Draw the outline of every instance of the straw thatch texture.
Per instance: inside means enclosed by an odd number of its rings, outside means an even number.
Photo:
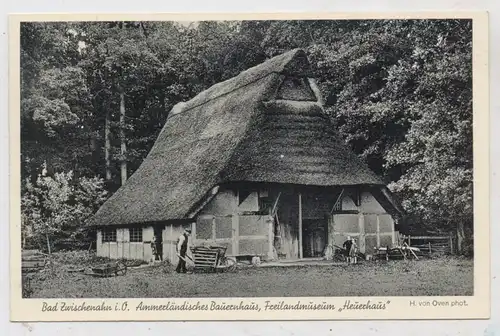
[[[276,100],[263,103],[259,123],[249,131],[246,138],[236,150],[233,158],[224,171],[223,179],[229,181],[243,181],[268,182],[324,186],[347,185],[379,185],[383,184],[353,152],[337,136],[328,117],[324,114],[321,106],[317,103]]]
[[[190,101],[176,107],[175,113],[170,115],[154,146],[143,163],[124,185],[106,202],[91,220],[93,225],[116,225],[162,221],[185,218],[191,209],[198,204],[212,187],[221,183],[247,181],[270,182],[325,186],[367,184],[382,185],[381,181],[338,139],[328,118],[324,115],[320,104],[315,102],[298,102],[273,100],[285,75],[305,76],[309,71],[304,51],[293,50],[248,70],[229,80],[218,84],[201,93]]]

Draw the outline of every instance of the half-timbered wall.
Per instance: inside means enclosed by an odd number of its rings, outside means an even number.
[[[191,226],[192,230],[191,244],[214,244],[226,246],[228,255],[240,255],[251,254],[270,259],[294,259],[320,256],[327,245],[341,246],[348,236],[356,237],[361,253],[373,253],[375,247],[392,245],[395,241],[395,224],[393,219],[370,193],[366,191],[359,193],[354,189],[346,189],[340,194],[340,189],[326,189],[318,191],[283,191],[278,188],[274,190],[221,190],[204,206]],[[103,231],[97,231],[97,254],[104,257],[115,258],[140,259],[148,261],[153,259],[151,244],[154,233],[153,226],[142,227],[142,242],[131,242],[129,228],[116,228],[116,241],[103,241]],[[177,224],[166,224],[162,227],[163,259],[174,263],[178,262],[175,245],[185,226]],[[265,212],[261,208],[265,203]],[[271,214],[273,207],[275,211]]]
[[[194,244],[215,244],[227,247],[227,254],[232,255],[238,255],[253,254],[262,256],[264,258],[272,257],[273,250],[272,245],[273,223],[269,220],[269,216],[259,213],[259,190],[222,190],[201,210],[196,220],[196,234],[192,236]]]
[[[333,214],[329,224],[330,232],[330,240],[333,245],[341,246],[348,236],[356,238],[359,248],[362,253],[370,254],[374,252],[375,247],[392,246],[395,242],[395,224],[393,219],[369,192],[362,192],[360,196],[360,204],[356,205],[351,195],[345,195],[342,200],[342,206],[341,213]]]
[[[119,259],[123,258],[128,259],[136,259],[150,261],[152,258],[152,253],[151,242],[153,235],[153,231],[152,227],[142,227],[142,242],[130,242],[130,229],[128,228],[106,228],[106,230],[116,230],[116,240],[112,241],[103,241],[103,230],[98,230],[97,235],[97,256],[106,257],[113,259]]]

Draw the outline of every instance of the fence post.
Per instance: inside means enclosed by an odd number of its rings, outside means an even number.
[[[429,248],[429,253],[430,255],[432,251],[431,250],[431,244],[432,243],[428,242]]]

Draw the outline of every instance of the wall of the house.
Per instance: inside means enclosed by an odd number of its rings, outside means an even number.
[[[259,192],[244,193],[230,190],[221,190],[201,211],[196,221],[196,234],[193,234],[194,244],[214,244],[226,246],[228,254],[235,255],[254,254],[269,258],[292,259],[321,256],[327,245],[342,246],[348,235],[357,238],[361,253],[373,253],[375,247],[393,245],[395,237],[393,219],[370,193],[365,191],[358,194],[356,190],[346,189],[340,200],[341,209],[332,209],[340,193],[340,189],[326,189],[313,191],[300,191],[301,206],[299,210],[299,191],[283,191],[279,189],[267,191],[272,203],[279,197],[274,218],[264,214],[259,207]],[[302,219],[302,237],[300,240],[299,225],[299,211]]]
[[[329,229],[330,233],[329,238],[332,244],[341,246],[348,236],[356,238],[359,246],[360,252],[367,254],[373,254],[376,247],[390,246],[395,243],[395,224],[393,219],[372,195],[368,192],[362,192],[360,196],[360,203],[358,207],[350,195],[344,196],[342,202],[342,211],[355,211],[359,213],[340,213],[332,215],[330,222]]]
[[[106,257],[113,259],[119,259],[123,258],[128,259],[137,259],[149,261],[153,258],[152,254],[151,241],[153,237],[153,228],[149,226],[150,227],[143,227],[143,242],[130,242],[130,228],[116,228],[116,241],[110,242],[103,242],[102,237],[102,230],[97,230],[97,256]]]
[[[258,213],[259,209],[259,191],[241,192],[230,190],[221,190],[200,212],[196,219],[195,228],[196,234],[193,234],[193,244],[214,244],[226,246],[228,255],[246,255],[248,254],[259,255],[264,258],[271,258],[273,252],[272,245],[273,225],[268,216]]]
[[[241,203],[237,206],[237,210],[240,212],[249,211],[258,211],[259,209],[259,196],[258,192],[254,191],[255,192],[251,192],[248,196],[246,196],[244,200],[241,200]]]
[[[208,214],[211,215],[226,215],[234,213],[238,206],[237,201],[237,194],[230,190],[222,190],[217,193],[215,197],[212,198],[210,202],[207,203],[200,212],[200,215]]]
[[[221,190],[202,210],[191,227],[192,231],[191,244],[214,244],[226,246],[228,255],[259,255],[265,259],[298,259],[302,248],[303,256],[318,256],[327,244],[341,246],[348,235],[357,238],[361,253],[373,253],[375,247],[391,245],[395,242],[395,228],[393,219],[369,192],[363,192],[357,197],[346,191],[341,200],[341,213],[331,213],[339,191],[329,190],[319,193],[301,192],[302,236],[302,247],[299,238],[299,200],[297,192],[288,193],[269,189],[268,194],[272,204],[280,194],[276,209],[276,216],[273,218],[259,210],[259,196],[263,193],[256,191],[243,193],[246,197],[240,200],[239,191]],[[154,233],[152,225],[143,227],[143,242],[130,242],[129,228],[116,228],[117,237],[116,242],[102,242],[102,231],[97,231],[97,255],[114,259],[120,258],[149,260],[153,259],[151,244]],[[175,245],[185,226],[177,224],[165,224],[162,229],[163,259],[175,264],[178,260]],[[354,200],[359,199],[359,206]]]
[[[342,199],[342,211],[355,211],[359,210],[355,203],[354,202],[353,198],[350,196],[344,196]]]
[[[371,193],[367,192],[362,192],[361,195],[361,203],[363,212],[370,213],[386,213],[385,209],[381,206],[379,202],[375,199]]]

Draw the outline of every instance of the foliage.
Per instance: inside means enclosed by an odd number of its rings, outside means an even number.
[[[40,175],[34,183],[29,180],[26,181],[25,188],[21,201],[22,229],[24,234],[30,236],[41,247],[45,242],[50,253],[53,242],[57,244],[57,239],[68,238],[75,238],[84,227],[83,222],[104,202],[107,193],[103,187],[103,179],[82,177],[75,179],[72,172],[64,173],[56,173],[53,177]],[[56,238],[55,242],[49,240]]]

